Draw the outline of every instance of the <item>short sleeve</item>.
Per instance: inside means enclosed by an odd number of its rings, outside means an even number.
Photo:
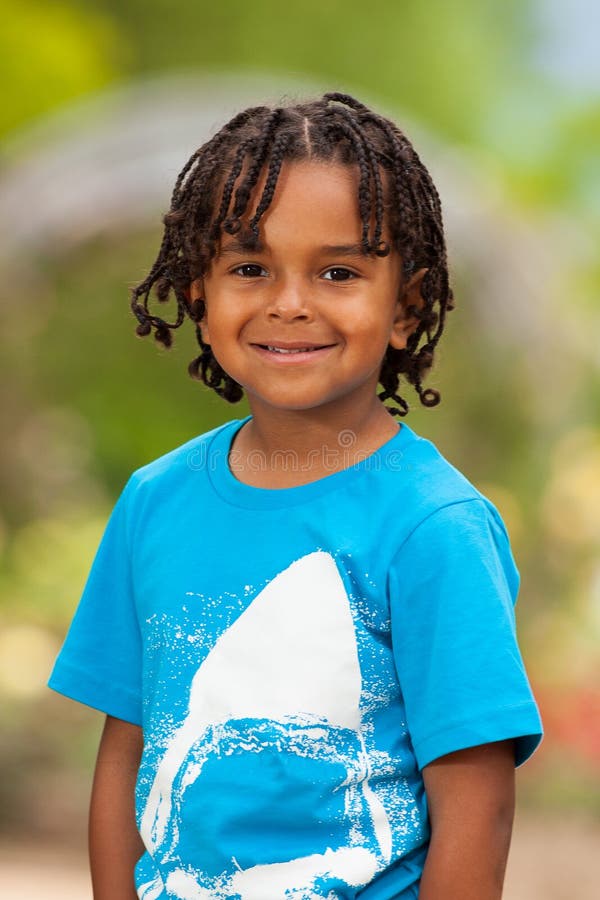
[[[512,555],[506,530],[497,510],[484,499],[474,498],[446,505],[428,516],[412,532],[396,554],[390,575],[390,600],[394,657],[405,704],[407,723],[419,769],[442,755],[461,749],[514,737],[518,766],[532,754],[542,739],[542,725],[517,642],[514,609],[521,578]]]
[[[132,475],[114,506],[97,551],[81,598],[67,635],[48,682],[50,688],[71,698],[120,719],[140,725],[142,720],[141,687],[141,637],[136,611],[131,572],[129,521],[134,482]]]

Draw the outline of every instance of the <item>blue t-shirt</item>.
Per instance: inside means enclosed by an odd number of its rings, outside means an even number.
[[[515,737],[518,765],[535,750],[543,731],[515,637],[514,605],[520,580],[500,513],[434,446],[403,423],[396,435],[364,460],[305,485],[280,489],[257,488],[237,480],[227,463],[231,442],[248,417],[217,427],[133,473],[112,513],[68,635],[48,684],[60,693],[144,728],[144,749],[136,790],[137,821],[147,850],[136,865],[137,892],[142,900],[233,898],[241,900],[307,900],[311,898],[379,900],[416,898],[430,834],[421,769],[439,756],[474,745]]]

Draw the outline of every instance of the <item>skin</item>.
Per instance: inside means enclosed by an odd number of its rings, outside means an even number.
[[[408,305],[421,305],[420,288],[425,269],[403,282],[400,257],[394,252],[383,258],[327,251],[326,246],[355,245],[360,241],[361,226],[356,203],[358,174],[353,168],[310,161],[283,165],[273,201],[261,222],[262,251],[250,253],[234,246],[237,238],[224,234],[207,276],[190,285],[190,298],[204,298],[206,313],[200,328],[220,364],[246,391],[253,418],[238,432],[230,465],[239,480],[261,487],[280,488],[312,481],[334,471],[313,458],[314,447],[339,448],[339,433],[353,431],[356,458],[372,453],[398,431],[398,426],[376,396],[379,369],[387,345],[402,349],[418,321],[406,315]],[[435,760],[423,770],[432,834],[419,894],[420,900],[500,900],[514,813],[514,742],[504,741],[458,751]],[[90,854],[95,900],[136,900],[132,871],[143,850],[134,817],[134,787],[142,750],[142,731],[136,726],[108,717],[99,749],[90,812]],[[285,364],[261,354],[253,344],[276,344],[283,341],[311,341],[331,347],[303,363]],[[272,464],[265,473],[245,463],[249,453],[271,454],[292,449],[301,465],[290,471]],[[342,467],[353,464],[345,453]],[[255,212],[251,203],[246,222]]]
[[[134,866],[145,850],[135,823],[134,797],[135,784],[143,747],[142,728],[107,715],[98,751],[91,797],[89,819],[89,851],[94,900],[136,900],[137,896],[134,885]]]
[[[420,887],[419,900],[501,900],[514,816],[515,795],[514,742],[509,740],[469,748],[443,756],[423,768],[423,775],[431,822],[431,840]]]
[[[441,757],[423,769],[432,833],[419,893],[420,900],[501,900],[505,870],[510,844],[515,802],[513,741],[504,741],[461,750]],[[90,809],[89,844],[94,900],[137,900],[133,877],[134,867],[144,850],[135,822],[133,799],[136,775],[142,751],[142,731],[139,727],[107,716],[98,755]]]
[[[376,396],[379,369],[388,344],[401,350],[418,321],[405,315],[408,304],[421,305],[420,285],[426,270],[422,269],[407,282],[402,282],[400,256],[394,252],[385,257],[335,253],[325,247],[358,245],[362,229],[357,208],[358,172],[349,167],[319,162],[284,163],[272,203],[261,221],[262,253],[234,250],[238,238],[225,234],[207,276],[192,285],[191,299],[204,298],[206,311],[201,327],[204,341],[210,344],[219,363],[246,391],[253,418],[239,431],[234,445],[237,467],[231,466],[240,480],[262,487],[284,487],[314,480],[334,471],[330,461],[326,469],[313,459],[315,447],[339,449],[339,432],[353,432],[352,450],[357,458],[373,452],[398,431],[398,426]],[[315,354],[311,362],[284,366],[259,354],[253,344],[275,344],[279,341],[307,340],[333,346],[325,353]],[[258,450],[270,460],[292,448],[301,465],[290,472],[274,465],[258,473],[243,461]],[[255,210],[252,203],[244,221],[248,222]]]

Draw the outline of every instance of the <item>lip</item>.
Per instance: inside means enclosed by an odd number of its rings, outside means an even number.
[[[304,352],[299,352],[286,354],[268,350],[265,345],[252,343],[251,346],[263,359],[271,361],[279,365],[292,365],[307,362],[316,362],[327,354],[333,349],[335,345],[324,345],[311,342],[272,342],[268,346],[276,347],[288,350],[299,350],[310,347],[315,348]]]
[[[310,348],[322,348],[332,346],[331,344],[325,344],[312,341],[289,341],[269,340],[271,341],[253,342],[253,346],[263,347],[270,346],[286,350]]]

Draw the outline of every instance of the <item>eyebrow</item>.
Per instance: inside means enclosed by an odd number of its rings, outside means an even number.
[[[236,238],[220,249],[219,256],[243,254],[250,252],[262,253],[267,252],[267,248],[258,240],[254,241],[242,238]],[[319,252],[330,255],[365,258],[366,255],[363,250],[361,244],[355,243],[350,244],[330,245],[325,245],[319,248]]]
[[[240,237],[234,239],[219,250],[219,258],[226,255],[243,254],[250,252],[256,252],[261,253],[265,251],[265,247],[258,238],[250,238]]]
[[[322,252],[333,255],[342,256],[354,257],[358,256],[363,257],[367,256],[362,248],[361,244],[353,243],[355,244],[339,245],[326,245],[320,248]]]

